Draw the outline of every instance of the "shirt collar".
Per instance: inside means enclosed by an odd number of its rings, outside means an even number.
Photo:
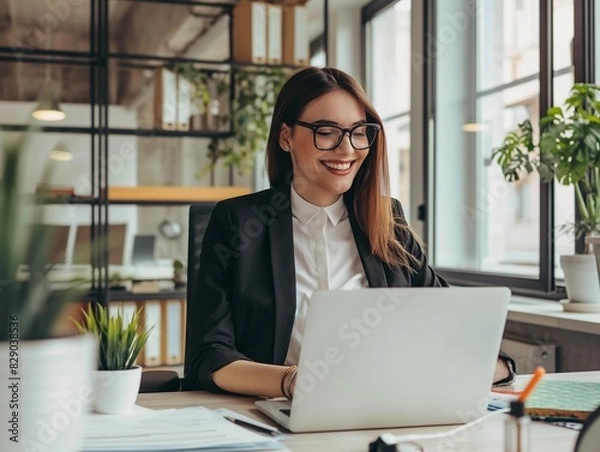
[[[305,200],[297,193],[292,184],[291,185],[291,203],[292,213],[301,223],[306,224],[310,223],[323,209],[334,226],[345,217],[347,217],[347,209],[342,195],[331,205],[324,207],[317,206]]]

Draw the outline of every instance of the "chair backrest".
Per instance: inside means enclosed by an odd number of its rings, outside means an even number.
[[[200,264],[200,256],[202,248],[203,238],[215,204],[207,202],[190,206],[189,214],[188,235],[188,255],[187,278],[187,292],[186,296],[187,302],[187,312],[189,313],[189,308],[194,292],[197,274]],[[189,375],[190,355],[191,349],[189,342],[190,324],[191,316],[187,314],[186,319],[186,337],[184,367],[184,380],[182,384],[184,390],[189,389],[193,389],[189,384],[189,379],[185,377]]]

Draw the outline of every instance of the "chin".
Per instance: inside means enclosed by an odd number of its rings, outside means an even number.
[[[333,195],[342,195],[348,191],[351,188],[352,184],[352,180],[351,180],[347,182],[334,184],[327,188],[327,191],[331,193]]]

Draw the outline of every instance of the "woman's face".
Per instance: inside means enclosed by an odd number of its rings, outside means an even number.
[[[348,134],[344,134],[342,141],[337,147],[329,151],[318,150],[315,146],[313,136],[313,131],[309,128],[298,125],[283,125],[280,137],[280,144],[283,149],[289,148],[293,167],[293,185],[298,194],[314,205],[323,206],[331,205],[344,193],[349,190],[355,177],[370,150],[356,150],[352,147]],[[333,91],[314,100],[305,107],[298,120],[305,123],[316,124],[334,125],[344,128],[348,128],[366,121],[366,112],[354,97],[342,89]]]

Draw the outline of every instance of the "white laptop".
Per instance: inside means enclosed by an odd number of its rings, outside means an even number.
[[[311,298],[292,402],[282,399],[263,400],[255,402],[258,409],[292,432],[378,428],[465,423],[485,414],[507,314],[510,291],[505,287],[469,288],[380,288],[315,292]]]

